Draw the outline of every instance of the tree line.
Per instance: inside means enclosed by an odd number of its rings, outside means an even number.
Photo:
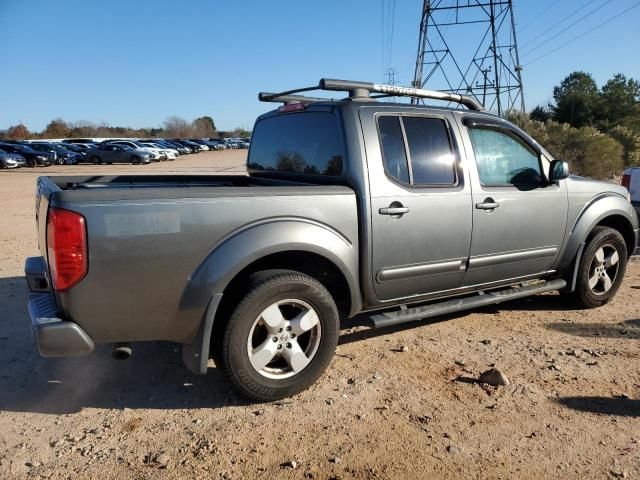
[[[509,118],[523,128],[555,157],[569,162],[572,172],[586,176],[603,179],[607,179],[620,174],[626,166],[640,166],[640,82],[618,73],[599,88],[591,75],[585,72],[579,71],[570,73],[553,91],[553,102],[547,105],[534,108],[528,115],[508,114]]]
[[[115,137],[130,138],[211,138],[244,137],[250,136],[250,132],[242,128],[237,128],[230,131],[221,131],[216,128],[213,118],[209,116],[203,116],[190,121],[178,116],[171,116],[165,120],[161,128],[140,128],[136,129],[128,127],[111,126],[105,123],[99,124],[87,121],[68,122],[60,118],[52,119],[41,132],[32,132],[23,124],[14,125],[5,130],[0,130],[0,139],[11,140],[74,138],[88,137],[93,138]]]

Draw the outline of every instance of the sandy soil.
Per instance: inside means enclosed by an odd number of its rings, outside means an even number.
[[[622,289],[608,306],[592,311],[573,311],[556,295],[547,295],[392,330],[368,330],[360,318],[345,326],[334,362],[315,386],[294,398],[270,404],[248,404],[231,390],[231,386],[213,366],[205,377],[192,376],[181,364],[179,346],[163,343],[136,345],[132,359],[123,363],[110,359],[108,347],[101,347],[89,357],[70,359],[39,358],[27,326],[26,286],[21,274],[25,256],[37,254],[34,229],[33,198],[36,175],[61,173],[162,172],[243,172],[244,151],[197,155],[150,166],[86,166],[0,171],[0,478],[90,478],[94,479],[199,478],[398,478],[637,478],[640,473],[640,300],[640,262],[632,260]],[[472,378],[495,364],[511,379],[510,386],[493,388],[458,379]]]

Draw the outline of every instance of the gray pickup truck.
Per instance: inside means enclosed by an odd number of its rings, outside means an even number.
[[[27,259],[25,271],[30,291],[29,312],[39,351],[44,356],[88,355],[96,344],[111,344],[121,354],[130,342],[165,340],[182,344],[184,364],[196,374],[205,374],[211,357],[245,396],[264,401],[293,395],[315,382],[331,361],[338,339],[340,320],[366,311],[374,327],[383,327],[557,290],[585,309],[600,306],[612,298],[623,279],[628,258],[636,246],[639,225],[625,189],[616,185],[569,176],[567,163],[553,159],[537,142],[511,123],[485,112],[473,98],[433,91],[323,78],[317,86],[278,93],[260,93],[260,100],[283,103],[257,119],[247,160],[248,176],[40,176],[37,186],[36,213],[40,256]],[[344,99],[334,100],[298,95],[312,89],[343,92]],[[416,104],[424,98],[456,102],[468,108],[437,108]],[[384,96],[413,97],[415,104],[376,101]]]

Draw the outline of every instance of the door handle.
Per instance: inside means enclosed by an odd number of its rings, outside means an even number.
[[[501,205],[497,202],[496,202],[491,198],[486,198],[483,202],[479,203],[476,203],[475,207],[478,209],[488,210],[492,210],[499,207]]]
[[[379,214],[384,215],[402,215],[409,212],[409,208],[404,206],[400,207],[393,207],[389,206],[391,207],[380,208],[379,210]]]

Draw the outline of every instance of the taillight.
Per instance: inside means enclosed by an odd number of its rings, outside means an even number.
[[[305,105],[301,103],[297,102],[293,103],[291,103],[280,106],[278,109],[279,113],[280,112],[302,111],[305,110]]]
[[[630,179],[631,175],[629,174],[623,174],[622,180],[620,184],[628,190],[629,190],[630,183]]]
[[[78,213],[58,208],[51,208],[48,213],[47,228],[47,242],[48,260],[53,288],[59,291],[66,290],[74,286],[86,275],[88,266],[85,218]]]

